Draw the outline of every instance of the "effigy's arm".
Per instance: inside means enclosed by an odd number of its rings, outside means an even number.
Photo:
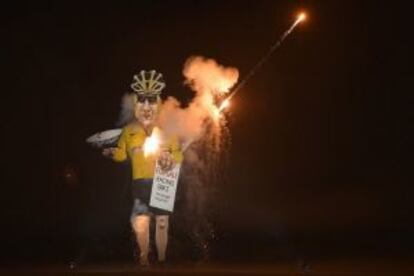
[[[122,129],[112,129],[108,130],[96,133],[86,139],[86,142],[97,148],[101,148],[114,145],[119,139],[121,135],[122,131]]]
[[[118,141],[117,146],[114,150],[113,152],[112,159],[117,162],[121,162],[126,160],[127,159],[126,142],[127,134],[128,136],[126,129],[124,129],[119,140]]]

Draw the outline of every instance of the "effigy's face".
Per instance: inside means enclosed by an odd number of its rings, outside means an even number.
[[[154,124],[155,121],[157,117],[158,111],[158,97],[154,96],[155,97],[138,97],[138,99],[137,103],[135,107],[135,116],[138,121],[144,126],[148,126]]]

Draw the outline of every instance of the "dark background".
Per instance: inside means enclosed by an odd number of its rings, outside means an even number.
[[[216,206],[227,206],[212,219],[218,236],[212,243],[211,259],[271,260],[281,258],[312,258],[346,256],[407,256],[412,254],[413,244],[411,160],[410,142],[412,95],[411,66],[409,62],[410,16],[408,7],[394,2],[330,1],[133,1],[122,4],[87,3],[67,1],[61,3],[43,2],[2,4],[2,125],[1,238],[3,262],[67,261],[78,257],[84,260],[129,260],[132,248],[128,224],[129,207],[124,185],[129,179],[128,165],[117,165],[101,157],[99,151],[85,144],[85,138],[96,132],[114,127],[118,116],[121,96],[128,90],[133,74],[142,69],[156,69],[164,73],[167,84],[166,93],[186,102],[192,97],[192,92],[183,86],[182,65],[190,55],[201,55],[216,59],[220,64],[238,67],[242,78],[292,22],[296,13],[303,9],[308,12],[309,20],[297,28],[283,45],[235,97],[228,117],[232,140],[228,181],[216,187],[221,197],[211,199]],[[176,228],[176,246],[185,234]]]

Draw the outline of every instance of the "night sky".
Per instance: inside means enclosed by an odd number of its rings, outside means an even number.
[[[84,142],[93,133],[114,127],[119,114],[121,97],[129,88],[133,74],[142,69],[156,69],[163,73],[167,84],[165,93],[187,104],[194,94],[183,85],[182,66],[189,56],[200,55],[217,60],[221,65],[238,67],[242,79],[277,38],[289,27],[298,11],[306,10],[310,20],[300,25],[260,70],[238,93],[227,116],[232,137],[226,181],[215,187],[219,196],[211,199],[214,206],[225,209],[212,217],[218,235],[212,257],[225,260],[235,243],[239,249],[236,258],[249,259],[250,248],[259,249],[256,258],[271,259],[268,254],[287,256],[395,256],[411,254],[414,247],[412,233],[414,229],[411,180],[412,156],[410,131],[412,127],[412,66],[409,62],[410,18],[408,7],[390,2],[328,1],[137,1],[121,4],[85,3],[70,1],[2,4],[2,129],[1,252],[3,261],[65,261],[83,254],[84,258],[129,259],[129,245],[127,184],[129,177],[128,164],[120,165],[104,159],[98,151]],[[176,224],[185,216],[185,205],[177,215]],[[176,227],[177,239],[186,235]]]

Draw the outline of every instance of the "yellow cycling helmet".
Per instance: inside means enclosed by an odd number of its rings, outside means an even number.
[[[138,96],[159,96],[166,85],[163,79],[163,74],[159,73],[154,70],[149,71],[141,70],[138,74],[133,76],[134,81],[131,85],[131,87]]]

